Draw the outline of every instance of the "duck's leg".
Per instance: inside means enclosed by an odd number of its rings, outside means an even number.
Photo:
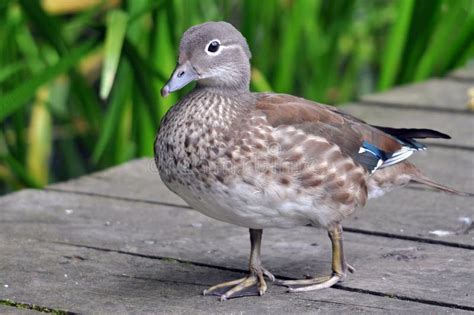
[[[203,295],[216,295],[220,296],[220,300],[223,301],[232,298],[256,295],[261,295],[265,294],[267,287],[266,283],[264,279],[264,275],[268,277],[272,282],[276,279],[269,271],[262,267],[260,253],[262,234],[262,229],[249,229],[250,235],[251,249],[249,263],[249,275],[243,278],[215,285],[203,291]]]
[[[344,255],[343,247],[342,226],[338,223],[334,228],[330,229],[328,234],[332,244],[332,275],[324,277],[312,278],[301,280],[295,280],[279,281],[277,284],[289,287],[289,292],[302,292],[328,288],[332,286],[338,282],[343,281],[347,274],[347,271],[352,272],[356,271],[353,267],[346,263]]]

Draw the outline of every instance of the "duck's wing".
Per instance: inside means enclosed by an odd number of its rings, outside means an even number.
[[[379,168],[399,163],[409,157],[415,149],[411,148],[395,137],[386,132],[344,112],[334,107],[317,103],[301,98],[285,94],[265,93],[257,94],[256,110],[262,112],[266,117],[268,123],[274,127],[289,125],[309,133],[323,137],[329,142],[338,145],[342,152],[364,167],[371,174]]]

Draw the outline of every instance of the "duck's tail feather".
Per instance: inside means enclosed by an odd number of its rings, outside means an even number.
[[[465,192],[459,191],[455,189],[438,183],[422,175],[420,176],[413,177],[412,176],[411,181],[421,184],[426,185],[435,189],[461,196],[472,197],[474,197],[474,193]]]
[[[423,150],[427,147],[425,145],[415,140],[416,139],[435,138],[450,139],[452,138],[448,135],[438,131],[429,129],[405,128],[394,128],[372,125],[376,128],[394,137],[407,146],[413,149],[419,150]]]
[[[395,137],[406,138],[436,138],[451,139],[450,135],[435,130],[423,128],[424,129],[414,128],[393,128],[373,125],[373,127],[377,128]]]

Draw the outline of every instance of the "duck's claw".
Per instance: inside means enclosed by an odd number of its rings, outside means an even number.
[[[246,277],[239,279],[215,285],[203,291],[203,295],[215,295],[220,296],[220,300],[224,301],[231,298],[235,298],[247,296],[260,296],[264,295],[267,289],[267,285],[263,277],[264,272],[270,279],[275,279],[273,275],[267,271],[262,270],[256,274],[252,274]]]
[[[276,284],[288,287],[288,292],[292,293],[297,292],[303,292],[317,290],[331,287],[332,286],[343,279],[343,276],[335,274],[336,275],[321,277],[299,280],[292,280],[280,281]]]
[[[304,286],[322,283],[330,279],[332,277],[330,276],[325,276],[323,277],[319,277],[315,278],[307,277],[306,279],[298,280],[277,280],[276,283],[277,285],[284,286],[289,288],[293,286]]]

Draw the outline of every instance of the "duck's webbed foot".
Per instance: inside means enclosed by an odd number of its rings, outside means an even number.
[[[250,274],[243,278],[215,285],[203,291],[203,295],[213,295],[220,296],[220,300],[224,301],[228,299],[248,296],[263,295],[267,289],[267,285],[265,281],[264,276],[268,277],[272,282],[275,281],[275,277],[266,269],[261,265],[260,254],[260,249],[262,233],[262,230],[258,230],[250,229],[251,250],[249,266]]]
[[[278,281],[277,284],[288,287],[288,292],[304,292],[328,288],[339,282],[343,281],[347,275],[347,271],[352,273],[355,272],[355,268],[346,263],[343,250],[342,227],[338,224],[335,228],[331,229],[328,233],[332,243],[332,266],[333,272],[330,276],[311,278],[300,280],[292,280]]]
[[[264,295],[267,289],[267,285],[264,278],[264,275],[268,277],[271,281],[275,281],[275,277],[268,271],[261,266],[258,271],[253,271],[247,276],[243,278],[215,285],[203,291],[203,295],[213,295],[220,296],[220,300],[224,301],[230,298],[235,298],[249,296],[253,296],[257,295],[259,296]]]
[[[320,277],[311,278],[299,280],[290,280],[280,281],[276,282],[276,284],[288,287],[288,292],[292,293],[295,292],[302,292],[323,289],[331,287],[335,284],[344,280],[346,276],[346,273],[341,274],[333,273],[333,275]],[[352,273],[356,270],[351,266],[347,264],[347,270]]]

